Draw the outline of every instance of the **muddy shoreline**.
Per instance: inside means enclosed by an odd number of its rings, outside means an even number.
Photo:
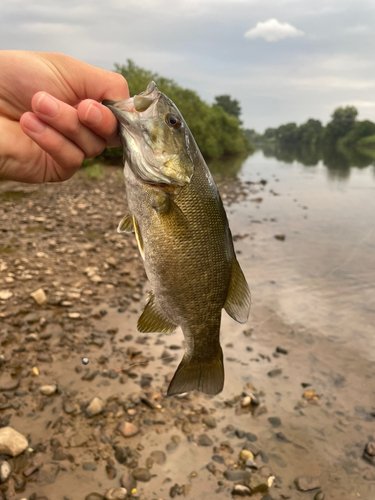
[[[289,324],[272,306],[256,305],[246,326],[238,325],[223,314],[222,343],[225,358],[226,380],[224,392],[213,399],[196,393],[180,398],[166,398],[167,385],[184,351],[181,331],[171,335],[142,335],[136,332],[136,321],[144,305],[148,285],[134,237],[115,233],[125,207],[121,171],[109,167],[103,180],[88,179],[82,171],[71,181],[58,185],[33,186],[6,182],[0,183],[0,429],[9,426],[28,438],[28,447],[16,457],[0,456],[1,464],[9,463],[11,471],[0,486],[0,494],[7,500],[67,500],[112,498],[167,499],[176,497],[221,499],[250,495],[256,499],[366,499],[375,499],[375,466],[362,458],[364,447],[375,439],[374,372],[373,365],[346,347],[300,324]],[[218,183],[227,211],[247,199],[260,203],[263,197],[272,196],[265,178],[254,182],[222,181]],[[253,236],[235,226],[234,238],[239,260],[246,250],[244,242]]]

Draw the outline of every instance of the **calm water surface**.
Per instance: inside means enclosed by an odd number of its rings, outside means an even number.
[[[342,176],[339,171],[330,171],[321,163],[314,167],[308,167],[296,162],[289,164],[264,156],[262,151],[258,151],[243,163],[237,175],[243,181],[268,180],[267,185],[250,199],[263,198],[263,202],[246,201],[234,205],[228,210],[233,234],[250,234],[235,245],[241,252],[239,258],[251,286],[254,308],[261,304],[270,306],[278,314],[282,314],[289,323],[301,323],[320,334],[359,350],[368,360],[375,360],[375,165],[360,169],[352,168]],[[285,242],[274,238],[275,234],[285,234]]]

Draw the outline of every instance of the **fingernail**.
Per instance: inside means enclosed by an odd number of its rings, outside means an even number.
[[[24,126],[31,132],[39,134],[45,131],[46,127],[46,125],[36,117],[32,115],[29,115]]]
[[[94,125],[99,123],[101,121],[102,117],[102,113],[98,108],[97,106],[92,103],[91,103],[88,108],[84,117],[84,122],[90,124]]]
[[[56,100],[52,97],[47,94],[43,93],[39,98],[36,105],[36,111],[46,116],[52,117],[56,115],[58,111],[59,107],[59,106]]]

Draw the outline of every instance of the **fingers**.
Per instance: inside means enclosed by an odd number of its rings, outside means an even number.
[[[77,109],[77,114],[80,121],[98,135],[106,140],[106,145],[110,147],[120,146],[120,142],[118,134],[118,124],[116,119],[113,114],[108,108],[93,100],[87,99],[80,103]]]
[[[51,157],[46,161],[44,178],[38,182],[60,181],[66,180],[71,177],[80,166],[85,156],[83,150],[65,136],[41,120],[31,112],[28,112],[23,114],[20,120],[20,125],[23,132],[27,135]]]
[[[82,124],[78,117],[76,109],[69,105],[53,97],[45,92],[37,92],[32,99],[32,108],[36,116],[45,123],[49,125],[79,147],[84,152],[84,156],[88,158],[94,157],[102,152],[106,145],[106,140],[99,136],[89,128]]]

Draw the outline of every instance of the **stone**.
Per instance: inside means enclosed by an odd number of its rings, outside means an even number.
[[[70,319],[79,319],[81,317],[80,313],[76,312],[71,312],[67,314]]]
[[[325,498],[325,494],[321,491],[319,491],[319,493],[318,491],[314,497],[314,500],[324,500]]]
[[[245,462],[250,459],[250,460],[254,460],[254,456],[252,452],[249,450],[244,449],[242,450],[241,451],[239,457],[241,461]]]
[[[198,436],[198,441],[197,441],[199,446],[212,446],[213,444],[213,442],[211,438],[206,434],[202,434]]]
[[[5,482],[9,477],[11,473],[12,469],[10,465],[7,461],[1,461],[0,464],[0,482],[1,484]]]
[[[42,395],[49,396],[50,396],[56,393],[57,387],[55,384],[50,384],[52,385],[45,385],[40,387],[40,392]]]
[[[10,299],[12,296],[13,298],[13,293],[9,290],[0,290],[0,300],[5,300],[3,301]]]
[[[47,297],[43,289],[41,288],[38,289],[29,295],[35,300],[35,301],[38,305],[42,306],[46,304],[47,302]]]
[[[242,399],[241,406],[244,408],[248,406],[250,406],[251,402],[251,397],[249,396],[247,396]]]
[[[130,422],[125,421],[125,422],[119,424],[117,428],[121,433],[124,437],[131,437],[135,435],[139,432],[139,430],[137,426]]]
[[[151,478],[151,474],[149,470],[145,468],[135,468],[132,473],[134,478],[139,481],[146,482],[148,482]]]
[[[43,484],[53,484],[60,469],[59,465],[50,463],[43,465],[43,466],[39,472],[38,477],[38,482],[42,483]]]
[[[295,482],[298,490],[304,492],[309,491],[320,488],[320,485],[319,478],[315,476],[305,475],[307,476],[301,476],[296,479]]]
[[[88,494],[85,498],[85,500],[105,500],[105,497],[102,495],[96,492]]]
[[[120,488],[112,488],[106,492],[105,497],[106,500],[125,500],[127,496],[127,489],[122,487]]]
[[[98,397],[94,397],[91,401],[86,409],[86,416],[90,418],[101,413],[104,409],[104,405],[103,401],[99,398]]]
[[[12,391],[18,388],[20,381],[19,379],[15,379],[11,377],[8,374],[4,374],[0,379],[0,392],[3,391],[3,392],[8,391]]]
[[[9,455],[15,457],[21,454],[28,446],[28,442],[26,438],[22,434],[10,427],[4,427],[0,429],[0,455]]]
[[[213,416],[207,416],[202,419],[204,420],[202,420],[205,425],[210,428],[216,428],[217,425],[216,420]]]
[[[249,477],[251,473],[247,470],[231,469],[233,470],[226,470],[224,473],[224,477],[229,481],[240,481],[245,479]]]
[[[243,497],[247,496],[251,496],[251,489],[244,485],[235,485],[232,490],[232,495],[235,495]]]
[[[136,488],[137,484],[135,479],[132,474],[128,472],[124,472],[120,479],[120,483],[123,488],[124,488],[130,493]]]
[[[267,409],[266,405],[263,403],[262,403],[254,409],[253,415],[254,417],[258,417],[263,414],[267,413],[268,410]]]
[[[281,375],[282,371],[282,369],[274,369],[268,372],[268,376],[272,378],[277,376]]]
[[[163,465],[166,461],[166,455],[163,451],[159,451],[158,450],[151,452],[150,456],[156,464],[161,465]]]
[[[288,354],[288,350],[285,349],[279,346],[276,347],[276,352],[280,354],[286,355]]]
[[[368,442],[366,445],[362,456],[364,460],[365,460],[372,465],[374,465],[375,467],[375,442]]]
[[[95,464],[91,462],[83,462],[82,465],[82,469],[86,471],[96,471],[97,469],[97,468]]]
[[[69,401],[65,401],[63,404],[63,408],[65,412],[65,413],[70,414],[76,413],[78,410],[78,409],[74,404]]]
[[[281,419],[277,417],[269,417],[268,420],[274,429],[280,426],[281,424]]]

